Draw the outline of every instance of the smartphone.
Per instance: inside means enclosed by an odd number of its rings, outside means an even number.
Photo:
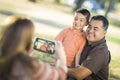
[[[55,43],[49,40],[44,39],[40,38],[36,38],[36,39],[34,43],[34,49],[48,54],[54,54],[55,52]]]
[[[53,66],[55,66],[57,60],[54,56],[53,58],[53,54],[55,53],[55,43],[52,41],[40,38],[36,38],[34,42],[34,49],[35,51],[33,55],[35,57],[41,62],[43,62],[47,64],[49,64]]]

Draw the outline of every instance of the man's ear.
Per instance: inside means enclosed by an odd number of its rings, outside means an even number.
[[[104,32],[104,35],[108,34],[107,33],[106,29]]]

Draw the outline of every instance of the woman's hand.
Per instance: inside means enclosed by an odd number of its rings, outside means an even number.
[[[58,60],[56,66],[56,67],[60,67],[64,69],[65,71],[66,73],[67,71],[66,60],[66,56],[64,51],[64,47],[63,47],[61,42],[60,41],[56,41],[55,44],[55,55]]]

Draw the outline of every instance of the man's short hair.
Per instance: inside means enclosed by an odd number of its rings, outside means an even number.
[[[108,29],[109,23],[107,19],[105,17],[101,15],[96,15],[98,16],[94,16],[90,19],[93,20],[97,20],[102,21],[103,25],[103,27],[106,31]]]
[[[88,21],[89,23],[90,15],[91,15],[90,12],[86,9],[79,9],[75,12],[78,13],[80,13],[85,16],[86,16],[87,23]]]

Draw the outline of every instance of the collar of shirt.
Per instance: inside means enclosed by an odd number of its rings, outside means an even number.
[[[91,45],[87,45],[93,47],[94,47],[102,43],[105,43],[106,42],[105,37],[104,38],[97,42],[91,44]],[[88,40],[87,43],[88,44]]]

